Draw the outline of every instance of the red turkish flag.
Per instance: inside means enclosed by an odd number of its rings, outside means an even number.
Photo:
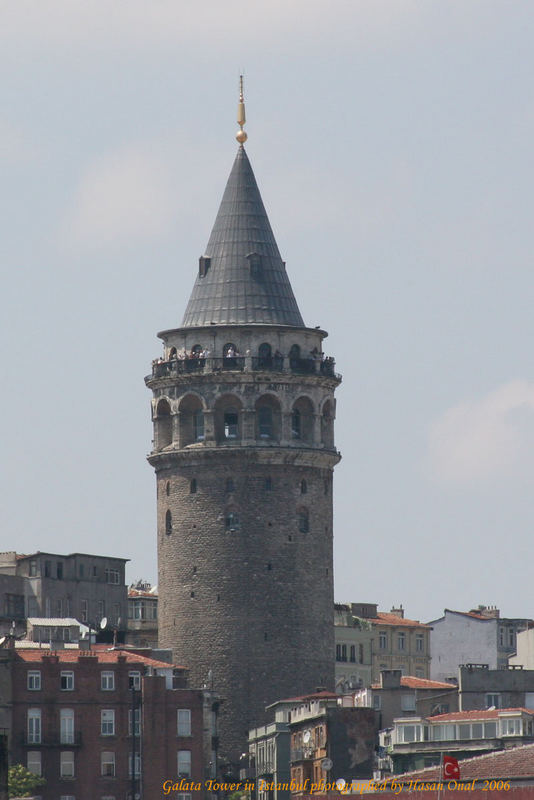
[[[458,761],[453,757],[447,755],[443,755],[442,772],[443,778],[447,780],[460,778],[460,770]]]

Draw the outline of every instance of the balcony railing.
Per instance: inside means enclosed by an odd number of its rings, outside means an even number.
[[[234,371],[242,372],[250,370],[280,373],[287,372],[298,374],[317,374],[338,379],[342,377],[335,372],[335,362],[333,358],[329,357],[322,359],[316,357],[298,358],[280,356],[256,357],[237,355],[224,357],[188,357],[184,359],[157,360],[152,363],[152,376],[147,376],[147,380],[154,378],[172,377],[186,374]]]
[[[41,747],[80,747],[82,743],[82,731],[78,731],[69,735],[61,735],[58,733],[53,733],[47,736],[41,736],[39,741],[34,741],[35,737],[33,736],[29,736],[27,732],[20,736],[20,742],[22,746]]]

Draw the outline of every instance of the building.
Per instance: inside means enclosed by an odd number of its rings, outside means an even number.
[[[439,764],[443,751],[459,759],[482,754],[489,751],[505,749],[531,743],[534,739],[534,711],[522,708],[509,708],[472,711],[460,711],[428,717],[399,718],[394,720],[392,728],[380,731],[380,744],[387,756],[381,759],[380,766],[382,770],[387,767],[395,774]]]
[[[528,670],[534,670],[534,627],[530,626],[528,629],[518,632],[516,638],[516,652],[508,657],[509,666],[521,666]]]
[[[377,714],[370,708],[356,708],[350,705],[351,698],[340,698],[334,694],[323,691],[304,697],[294,699],[290,714],[291,754],[291,780],[294,786],[291,794],[301,796],[320,791],[322,787],[341,779],[348,783],[355,779],[372,777],[374,766],[378,727]]]
[[[125,565],[128,559],[79,553],[65,555],[42,552],[37,552],[30,555],[19,555],[12,551],[0,553],[0,590],[3,594],[3,606],[0,621],[5,633],[15,620],[17,632],[24,631],[27,617],[72,618],[96,628],[105,617],[108,624],[110,640],[113,636],[111,628],[122,630],[126,628],[127,594],[125,579]]]
[[[157,587],[152,587],[150,583],[139,581],[128,589],[128,613],[126,643],[139,647],[147,647],[156,648],[158,640],[158,629],[157,616],[158,600]]]
[[[371,643],[372,651],[372,662],[371,679],[363,685],[369,686],[379,681],[381,671],[386,670],[400,670],[403,675],[411,675],[422,678],[430,678],[430,637],[431,627],[416,620],[405,618],[402,605],[398,608],[392,608],[389,613],[379,611],[376,603],[351,603],[350,607],[353,618],[358,621],[358,627],[353,634],[355,641],[362,644],[364,659],[365,655],[368,630],[372,631]],[[361,634],[357,633],[360,628]]]
[[[432,628],[432,679],[445,680],[456,675],[458,668],[461,664],[487,664],[491,670],[508,666],[508,658],[516,652],[516,638],[518,633],[534,625],[531,619],[501,618],[499,609],[481,605],[467,613],[445,609],[442,617],[428,623]]]
[[[221,750],[234,765],[246,748],[249,729],[266,723],[265,707],[282,697],[299,695],[321,686],[334,687],[332,485],[333,469],[340,457],[334,445],[335,390],[341,379],[322,349],[326,331],[304,325],[243,144],[247,134],[241,129],[238,135],[239,147],[181,326],[162,331],[163,353],[145,382],[152,391],[153,447],[148,459],[156,471],[159,617],[159,645],[173,650],[176,661],[187,664],[197,685],[209,680],[225,700],[221,713]],[[240,102],[240,119],[244,120],[244,105]]]
[[[216,702],[209,692],[186,688],[186,671],[155,659],[126,651],[98,646],[91,650],[11,650],[12,690],[11,714],[12,718],[11,763],[20,763],[46,779],[46,786],[39,791],[43,800],[55,800],[67,797],[79,800],[96,800],[131,797],[132,788],[146,798],[160,796],[163,779],[180,776],[199,784],[212,773],[206,750],[213,759],[213,706]],[[204,797],[203,791],[185,793],[181,800],[192,800],[193,796]]]
[[[380,675],[380,680],[367,689],[362,689],[352,694],[355,707],[369,707],[378,712],[380,728],[387,728],[391,726],[395,718],[406,716],[428,716],[439,713],[446,713],[458,710],[458,686],[454,684],[434,681],[427,679],[410,676],[402,676],[400,670],[383,670]]]
[[[282,788],[290,782],[290,736],[289,723],[290,711],[293,704],[292,700],[275,702],[266,710],[272,713],[271,721],[265,725],[249,730],[248,767],[240,775],[240,780],[253,779],[255,786],[255,797],[259,800],[287,800],[290,795],[289,788]]]
[[[489,669],[488,665],[474,664],[461,665],[458,671],[458,686],[459,706],[460,710],[475,710],[491,708],[500,708],[521,707],[534,710],[534,670],[523,669],[522,667],[510,667],[506,669]]]
[[[374,633],[372,625],[368,620],[354,614],[350,604],[334,604],[335,668],[336,692],[341,694],[349,692],[353,689],[370,685],[372,681],[372,664]]]

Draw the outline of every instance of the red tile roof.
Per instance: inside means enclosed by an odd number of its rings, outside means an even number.
[[[377,612],[377,616],[369,620],[376,624],[381,625],[381,624],[398,626],[415,627],[426,629],[430,629],[431,626],[426,625],[417,620],[413,620],[400,617],[392,613]]]
[[[456,684],[449,682],[443,682],[411,676],[402,676],[400,683],[402,687],[417,689],[445,689],[457,690],[458,688]],[[375,690],[384,688],[379,683],[371,684],[371,689]]]
[[[487,709],[451,712],[432,716],[431,720],[440,722],[485,719],[494,719],[508,712],[524,712],[534,716],[534,710],[521,707],[516,707],[512,708]]]
[[[142,664],[152,667],[162,669],[174,668],[178,665],[171,664],[145,656],[140,655],[123,650],[108,650],[96,649],[86,650],[72,649],[55,651],[31,648],[33,649],[16,649],[16,658],[26,662],[42,662],[44,657],[57,656],[60,663],[76,663],[80,656],[86,656],[94,658],[101,664],[117,664],[120,656],[124,656],[125,660],[127,664]]]
[[[529,778],[534,778],[534,744],[528,744],[459,761],[461,781],[478,780],[499,780]],[[394,776],[396,781],[410,779],[416,779],[424,781],[434,781],[440,779],[439,765],[421,770]]]

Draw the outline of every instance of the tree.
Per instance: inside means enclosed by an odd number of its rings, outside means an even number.
[[[9,798],[20,797],[31,797],[35,790],[45,785],[46,781],[39,776],[29,771],[21,764],[10,766],[8,776]]]

